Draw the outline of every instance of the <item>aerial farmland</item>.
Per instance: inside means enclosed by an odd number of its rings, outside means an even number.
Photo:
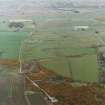
[[[22,0],[0,0],[0,94],[0,105],[105,105],[105,1],[93,0],[89,1],[83,0],[60,0],[62,1],[56,0],[51,1],[49,0],[26,0],[25,2]]]

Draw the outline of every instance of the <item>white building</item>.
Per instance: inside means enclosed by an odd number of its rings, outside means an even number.
[[[74,30],[87,30],[89,27],[90,26],[74,26]]]

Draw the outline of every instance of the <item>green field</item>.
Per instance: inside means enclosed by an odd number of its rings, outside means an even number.
[[[20,44],[23,39],[26,38],[26,37],[28,33],[24,32],[17,32],[19,33],[15,32],[0,32],[0,51],[2,54],[1,53],[0,58],[5,59],[17,59],[18,57]]]

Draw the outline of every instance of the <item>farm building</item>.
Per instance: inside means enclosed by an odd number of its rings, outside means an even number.
[[[83,30],[88,30],[89,28],[89,26],[74,26],[74,29],[75,31],[80,30],[85,31]]]

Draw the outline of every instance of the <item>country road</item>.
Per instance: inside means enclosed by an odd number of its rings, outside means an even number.
[[[12,68],[8,67],[0,66],[0,105],[27,105],[24,95],[24,78],[20,75],[18,73],[16,69],[17,68]]]

